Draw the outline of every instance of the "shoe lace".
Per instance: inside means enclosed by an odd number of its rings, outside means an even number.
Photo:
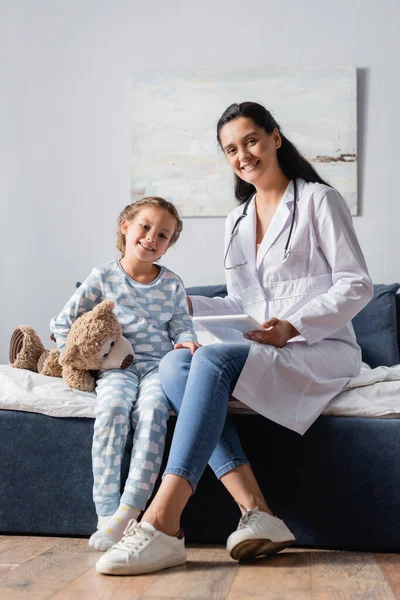
[[[141,524],[133,519],[129,521],[127,526],[124,531],[123,536],[119,542],[115,544],[112,548],[116,548],[120,550],[124,550],[137,556],[144,544],[151,540],[155,532],[150,532],[142,528]]]
[[[238,525],[238,530],[242,529],[242,528],[250,526],[255,523],[258,519],[259,510],[258,506],[254,506],[247,510],[243,505],[239,504],[239,507],[244,511]]]

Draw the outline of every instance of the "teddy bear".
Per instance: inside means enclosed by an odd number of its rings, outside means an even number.
[[[91,310],[83,314],[73,323],[66,339],[65,347],[61,354],[57,349],[46,350],[39,337],[32,327],[21,325],[13,332],[10,342],[9,361],[11,366],[15,368],[26,369],[45,375],[63,378],[67,386],[83,391],[90,392],[95,390],[95,377],[91,371],[106,370],[113,368],[127,369],[132,363],[134,354],[131,344],[122,334],[122,329],[113,311],[115,305],[112,300],[104,300]]]

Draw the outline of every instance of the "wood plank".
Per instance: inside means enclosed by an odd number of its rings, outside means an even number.
[[[228,596],[228,600],[269,600],[273,599],[286,600],[310,600],[311,596],[310,565],[310,552],[288,549],[280,553],[268,558],[259,559],[240,564],[240,568]]]
[[[239,567],[238,563],[228,556],[225,548],[220,546],[194,547],[188,547],[188,560],[185,565],[160,572],[156,580],[139,598],[144,599],[159,600],[169,598],[176,600],[200,599],[225,600]]]
[[[188,548],[188,562],[184,566],[148,575],[132,577],[114,576],[101,576],[93,567],[101,554],[88,550],[86,539],[74,539],[28,536],[0,536],[0,597],[9,600],[93,600],[134,600],[145,599],[156,600],[175,599],[244,600],[248,599],[285,600],[353,600],[357,598],[367,598],[371,600],[400,600],[400,555],[294,549],[289,549],[271,558],[240,564],[230,559],[223,547],[202,547],[196,546]]]
[[[89,552],[86,539],[62,539],[60,543],[5,574],[0,580],[0,598],[16,600],[45,600],[51,597],[62,588],[88,570],[93,567],[99,556],[99,553]]]
[[[388,582],[383,574],[372,553],[352,552],[339,552],[324,552],[316,553],[310,552],[311,566],[311,582],[312,598],[320,600],[353,600],[357,598],[367,598],[371,600],[394,600],[395,597]]]
[[[394,595],[398,599],[400,599],[400,554],[376,554],[375,557],[378,564],[385,576],[390,585]]]
[[[91,569],[66,586],[55,595],[50,598],[52,600],[137,600],[159,576],[159,574],[144,575],[135,577],[125,576],[108,576],[97,573],[93,567]]]
[[[6,536],[9,539],[0,539],[0,576],[20,566],[24,563],[47,551],[63,542],[63,538],[55,537]]]
[[[0,537],[0,555],[5,552],[9,551],[9,550],[14,548],[18,544],[30,544],[34,545],[36,541],[43,540],[55,540],[61,542],[64,538],[57,537],[27,536],[23,536],[5,535]]]

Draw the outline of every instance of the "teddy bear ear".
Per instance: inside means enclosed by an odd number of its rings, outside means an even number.
[[[65,366],[69,364],[74,360],[78,353],[78,347],[75,345],[71,345],[62,352],[60,356],[59,361],[61,365]]]
[[[105,314],[108,312],[112,312],[113,308],[114,309],[115,305],[114,301],[110,300],[105,300],[93,308],[92,312],[98,316]]]

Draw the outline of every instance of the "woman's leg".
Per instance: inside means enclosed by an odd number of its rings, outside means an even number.
[[[143,516],[143,521],[149,523],[156,529],[173,537],[180,528],[181,514],[206,465],[207,457],[211,458],[210,463],[236,501],[240,504],[243,514],[237,530],[228,537],[227,548],[232,557],[239,559],[252,557],[278,551],[293,543],[294,537],[283,521],[273,516],[265,500],[241,447],[233,426],[225,420],[228,401],[248,354],[240,346],[212,345],[198,349],[193,357],[184,391],[167,466],[161,486],[153,501]],[[166,394],[173,395],[172,380],[171,385],[167,384]],[[160,376],[164,375],[160,364]],[[180,387],[182,392],[183,384],[181,380]],[[166,360],[164,366],[170,366]],[[219,432],[223,432],[219,439]]]
[[[172,536],[179,529],[181,513],[203,472],[207,463],[211,465],[218,477],[223,478],[231,489],[235,489],[237,502],[247,502],[250,497],[260,495],[258,486],[249,495],[247,489],[240,490],[241,474],[237,475],[234,484],[226,474],[243,469],[243,465],[247,465],[246,473],[251,471],[234,427],[227,417],[228,400],[248,356],[248,345],[215,344],[198,349],[190,362],[190,353],[183,350],[171,352],[160,363],[160,374],[164,388],[173,407],[179,415],[162,484],[155,498],[143,517],[150,522],[158,529]]]
[[[236,468],[223,475],[220,480],[234,499],[238,504],[242,513],[247,509],[257,506],[260,510],[271,515],[273,514],[268,505],[264,497],[252,470],[249,465],[244,465]]]
[[[248,346],[239,344],[212,344],[198,349],[192,357],[189,350],[179,350],[171,352],[164,357],[160,364],[160,374],[162,385],[173,408],[179,416],[173,437],[183,440],[178,444],[172,444],[165,473],[172,473],[186,477],[187,473],[181,472],[181,464],[184,471],[186,462],[190,471],[188,478],[194,490],[205,467],[203,452],[210,457],[208,462],[219,479],[234,467],[249,464],[241,445],[236,429],[227,415],[228,401],[248,355]],[[194,465],[196,460],[200,461],[198,474]],[[190,449],[185,460],[183,454]]]
[[[209,461],[210,466],[238,504],[248,508],[256,505],[263,511],[272,514],[264,498],[241,446],[236,429],[227,414],[222,434]],[[181,407],[191,366],[192,356],[189,351],[180,350],[167,354],[163,359],[160,366],[163,387],[176,413],[179,414]],[[219,362],[219,368],[228,361],[232,351],[239,350],[243,358],[243,365],[247,357],[248,346],[240,346],[218,345],[215,349]],[[232,390],[236,382],[237,377],[232,383]]]

